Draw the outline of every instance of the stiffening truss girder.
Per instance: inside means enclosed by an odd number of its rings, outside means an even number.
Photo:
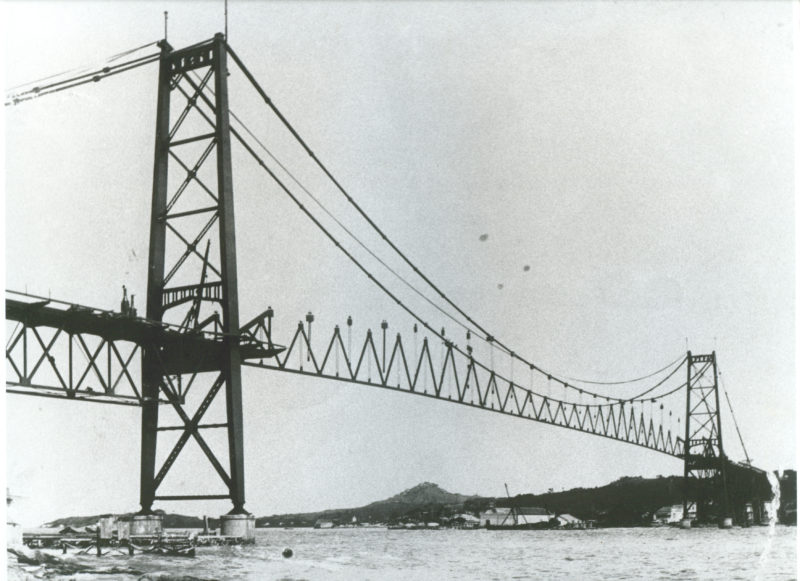
[[[380,350],[370,330],[354,352],[346,345],[339,327],[335,328],[323,351],[313,349],[306,328],[300,322],[286,350],[275,357],[259,361],[253,359],[243,362],[244,365],[394,390],[460,404],[601,436],[640,446],[680,458],[684,450],[683,440],[645,413],[642,405],[611,403],[574,403],[538,393],[508,379],[457,349],[451,341],[442,339],[439,357],[434,355],[428,337],[424,338],[420,349],[406,347],[399,333],[387,349],[385,336],[380,342]],[[266,344],[272,341],[263,325],[256,336]]]

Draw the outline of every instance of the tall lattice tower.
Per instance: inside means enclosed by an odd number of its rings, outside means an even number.
[[[274,355],[274,351],[252,343],[242,332],[239,322],[227,77],[227,46],[223,34],[217,34],[212,40],[175,51],[163,40],[159,76],[147,297],[147,320],[168,323],[176,336],[169,342],[155,342],[145,349],[142,359],[143,393],[141,447],[140,521],[157,521],[152,504],[159,501],[230,499],[233,509],[223,517],[223,533],[252,539],[255,519],[245,511],[241,360]],[[159,493],[176,461],[187,456],[187,451],[196,453],[191,468],[195,470],[210,466],[219,478],[215,487],[186,493],[191,483],[177,482],[181,494]]]
[[[684,450],[684,519],[689,519],[692,505],[696,507],[696,520],[703,523],[718,520],[722,523],[729,515],[729,505],[726,472],[727,459],[724,452],[721,425],[716,358],[715,351],[708,355],[693,355],[687,352],[687,379],[686,420]]]

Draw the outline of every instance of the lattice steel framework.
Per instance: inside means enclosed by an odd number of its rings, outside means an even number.
[[[728,461],[724,453],[720,413],[716,358],[715,351],[708,355],[693,355],[690,351],[687,355],[686,428],[684,444],[684,518],[690,518],[690,505],[693,500],[696,507],[696,519],[701,522],[708,522],[729,516],[729,503],[726,472]]]
[[[40,297],[17,296],[6,300],[6,319],[16,323],[6,347],[6,381],[8,393],[137,406],[142,404],[139,372],[141,345],[130,338],[137,333],[145,341],[153,329],[118,314],[72,305]]]
[[[220,330],[222,347],[218,357],[206,358],[195,352],[185,351],[179,365],[168,371],[163,367],[158,349],[144,349],[142,361],[142,439],[140,498],[142,513],[151,512],[153,501],[228,498],[233,502],[232,514],[245,514],[241,378],[233,200],[227,80],[226,45],[220,33],[210,41],[175,52],[163,41],[160,63],[147,296],[147,320],[156,321],[172,320],[188,335],[210,327]],[[157,490],[191,437],[195,440],[223,482],[225,494],[157,495]],[[228,445],[228,468],[200,433],[210,429],[226,429]],[[155,470],[158,434],[173,430],[182,432],[159,469]],[[160,426],[157,398],[164,393],[180,420],[179,426]],[[226,422],[200,424],[202,419],[219,393],[225,396]],[[204,385],[205,395],[191,417],[184,397],[177,396],[185,386]],[[175,121],[170,120],[173,95],[178,106]]]
[[[571,402],[539,393],[522,386],[475,359],[470,348],[465,352],[448,339],[440,336],[435,356],[428,337],[424,337],[418,350],[416,336],[412,347],[404,344],[399,332],[387,347],[386,328],[382,324],[382,336],[377,345],[371,329],[353,352],[350,347],[352,340],[348,324],[347,347],[339,326],[335,327],[323,353],[313,349],[307,328],[300,321],[286,350],[274,357],[264,360],[247,360],[244,365],[388,389],[441,400],[571,429],[636,445],[681,458],[685,448],[682,439],[644,411],[650,400],[600,402],[588,396],[594,403]],[[242,330],[256,340],[268,344],[273,343],[270,334],[262,319],[260,323],[247,325]]]

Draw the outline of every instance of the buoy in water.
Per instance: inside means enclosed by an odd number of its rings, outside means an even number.
[[[285,558],[291,558],[293,555],[293,551],[289,548],[285,548],[282,553],[282,556]]]

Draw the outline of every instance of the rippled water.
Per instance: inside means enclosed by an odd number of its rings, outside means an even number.
[[[474,530],[410,531],[378,529],[267,529],[258,531],[256,546],[200,548],[195,559],[142,556],[68,557],[70,562],[85,572],[59,576],[47,568],[10,564],[9,575],[12,579],[45,578],[68,579],[169,579],[362,580],[482,580],[529,579],[566,580],[584,579],[745,580],[786,580],[795,578],[796,528],[779,526],[724,530],[714,528],[685,530],[670,528],[610,529],[563,531],[498,531]],[[289,560],[280,555],[289,546],[295,555]]]

